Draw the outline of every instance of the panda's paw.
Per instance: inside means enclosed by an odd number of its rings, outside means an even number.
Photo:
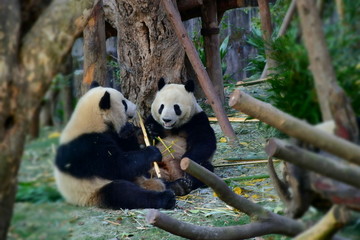
[[[176,198],[174,192],[170,190],[166,190],[160,193],[161,204],[160,208],[168,209],[172,209],[175,208],[176,200]]]
[[[172,190],[175,194],[177,196],[182,196],[186,195],[190,193],[192,189],[192,181],[189,179],[185,178],[182,178],[178,179],[173,182],[171,182],[166,184],[168,188]]]
[[[161,162],[162,160],[162,155],[160,151],[157,147],[153,146],[149,146],[148,148],[147,146],[145,150],[147,151],[148,160],[151,162]]]
[[[145,126],[147,131],[149,135],[153,138],[157,137],[161,135],[161,129],[159,129],[158,125],[155,123],[149,123]]]

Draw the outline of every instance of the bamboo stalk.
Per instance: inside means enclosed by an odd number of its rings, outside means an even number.
[[[161,137],[157,136],[159,137],[157,137],[158,139],[165,148],[164,152],[165,151],[168,151],[170,155],[171,155],[174,160],[175,158],[170,149],[171,149],[172,145],[168,146],[166,145],[164,141],[163,141]]]
[[[151,146],[146,130],[141,116],[139,112],[137,112],[142,132],[144,136],[145,145],[148,147],[149,146]],[[160,168],[159,167],[157,163],[158,162],[153,162],[155,171],[158,178],[161,178]]]

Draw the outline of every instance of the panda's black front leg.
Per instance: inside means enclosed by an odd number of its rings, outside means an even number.
[[[157,122],[155,120],[152,116],[151,114],[146,120],[145,122],[145,126],[147,131],[149,135],[153,140],[154,138],[156,142],[159,142],[155,139],[158,137],[161,137],[162,139],[165,135],[165,132],[163,127]]]

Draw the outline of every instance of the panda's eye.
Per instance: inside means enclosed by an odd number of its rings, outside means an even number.
[[[176,115],[180,116],[182,112],[179,105],[177,103],[176,105],[175,103],[174,108]]]
[[[162,103],[158,111],[159,114],[161,114],[164,108],[164,105]]]
[[[122,102],[125,108],[125,111],[127,111],[128,107],[126,101],[124,100],[122,100]]]

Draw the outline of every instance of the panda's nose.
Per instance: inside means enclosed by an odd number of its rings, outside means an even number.
[[[167,119],[163,118],[162,120],[166,123],[170,122],[171,120],[172,119]]]

